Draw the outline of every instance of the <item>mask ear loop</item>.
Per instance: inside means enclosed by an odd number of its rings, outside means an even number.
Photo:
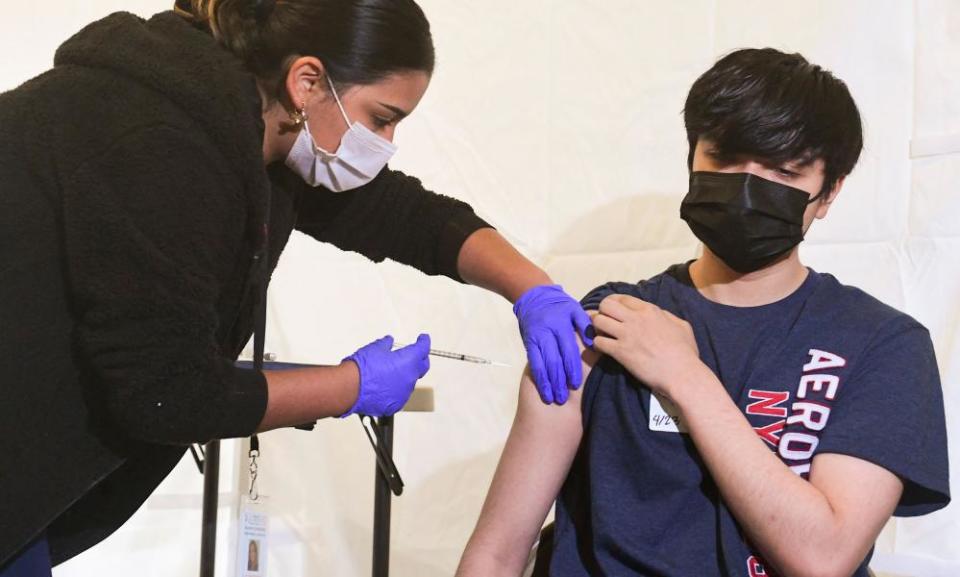
[[[329,86],[337,104],[347,124],[348,128],[352,128],[352,123],[347,115],[339,97],[329,74],[327,74],[326,77]]]
[[[827,190],[821,190],[818,194],[811,198],[807,201],[807,205],[809,205],[821,199],[826,191]]]
[[[821,199],[827,191],[826,189],[823,189],[817,194],[806,202],[808,206]],[[807,231],[812,224],[808,225],[807,229],[803,231],[803,237],[805,238]]]
[[[828,188],[821,189],[821,191],[813,197],[808,200],[807,203],[808,205],[813,203],[822,198],[826,194],[832,192],[834,187],[836,186],[836,181]]]

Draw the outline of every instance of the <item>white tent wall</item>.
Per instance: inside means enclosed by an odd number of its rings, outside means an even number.
[[[762,0],[686,0],[680,3],[633,0],[421,0],[434,32],[439,66],[418,113],[401,125],[394,167],[420,177],[428,188],[466,201],[577,296],[606,280],[639,280],[696,254],[696,242],[677,214],[686,186],[686,142],[680,113],[687,88],[719,55],[743,46],[769,46],[800,52],[848,81],[867,126],[863,158],[827,219],[815,225],[801,251],[806,262],[913,314],[932,331],[941,368],[951,439],[960,432],[960,196],[954,192],[960,171],[960,4],[954,0],[809,0],[803,3]],[[271,284],[267,348],[283,360],[334,363],[371,339],[389,333],[409,342],[421,331],[431,332],[435,347],[507,361],[512,368],[485,367],[436,359],[422,385],[436,390],[436,412],[398,415],[394,453],[407,490],[393,502],[392,575],[425,577],[451,575],[477,516],[513,416],[523,352],[509,305],[499,297],[392,263],[376,264],[294,234]],[[369,575],[374,475],[373,453],[356,419],[322,421],[312,433],[289,430],[262,435],[261,484],[273,514],[268,563],[271,576]],[[57,577],[82,577],[105,574],[195,575],[199,553],[201,477],[188,456],[126,526],[99,546],[54,570]],[[0,24],[0,88],[8,89],[49,67],[56,45],[84,24],[119,8],[146,15],[169,7],[173,0],[95,0],[79,3],[10,3]],[[890,522],[877,547],[876,568],[918,577],[960,574],[960,509],[954,507],[927,517]],[[245,462],[239,440],[224,443],[217,575],[232,575],[236,505],[243,490]],[[955,441],[951,454],[955,480],[960,460]]]

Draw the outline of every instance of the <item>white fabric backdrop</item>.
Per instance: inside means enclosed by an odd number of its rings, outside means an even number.
[[[956,0],[811,0],[802,4],[761,0],[688,0],[684,2],[555,0],[421,0],[435,33],[439,64],[431,88],[417,113],[402,125],[394,167],[419,176],[432,189],[466,200],[576,296],[606,280],[639,280],[695,254],[696,243],[677,214],[686,183],[686,145],[680,112],[689,84],[720,55],[739,46],[768,46],[800,52],[846,79],[859,105],[867,128],[864,156],[827,221],[816,223],[802,252],[805,262],[916,316],[932,331],[942,373],[951,439],[960,434],[960,223],[960,196],[953,191],[960,171],[960,8]],[[431,332],[436,347],[508,361],[512,368],[490,368],[436,359],[423,384],[436,390],[436,413],[397,416],[396,459],[408,489],[394,504],[392,574],[402,577],[451,575],[478,513],[513,415],[523,353],[509,305],[496,296],[390,263],[378,265],[294,235],[271,286],[268,348],[286,361],[333,362],[385,332],[407,341],[423,330]],[[262,436],[261,483],[274,511],[269,562],[271,576],[369,574],[374,458],[357,421],[322,422],[315,432],[283,431]],[[201,478],[188,457],[134,518],[109,540],[54,571],[60,577],[112,574],[195,575],[197,567]],[[0,24],[0,88],[10,88],[49,67],[55,46],[85,23],[120,8],[147,15],[173,4],[166,0],[98,0],[80,3],[10,3]],[[960,509],[954,506],[931,516],[892,522],[879,541],[875,567],[917,577],[960,575]],[[225,443],[218,575],[232,575],[234,516],[243,480],[240,442]],[[960,457],[951,447],[955,489]]]

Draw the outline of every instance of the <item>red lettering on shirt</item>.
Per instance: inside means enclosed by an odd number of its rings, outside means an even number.
[[[750,556],[747,560],[748,577],[779,577],[776,573],[771,570],[766,569],[761,559],[755,556]]]
[[[783,391],[768,391],[751,389],[748,393],[749,399],[760,399],[748,405],[746,409],[746,414],[768,416],[783,418],[787,416],[787,408],[781,405],[789,400],[789,392]]]
[[[780,439],[780,434],[784,428],[785,424],[785,420],[780,420],[762,427],[754,427],[754,429],[761,438],[775,448],[779,445]]]

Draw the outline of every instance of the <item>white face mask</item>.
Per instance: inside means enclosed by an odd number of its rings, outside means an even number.
[[[376,134],[359,122],[350,122],[328,75],[327,80],[348,128],[336,152],[331,153],[317,146],[310,132],[308,124],[304,121],[302,129],[284,163],[313,187],[323,186],[334,192],[341,192],[357,188],[369,182],[380,173],[397,150],[396,145]]]

